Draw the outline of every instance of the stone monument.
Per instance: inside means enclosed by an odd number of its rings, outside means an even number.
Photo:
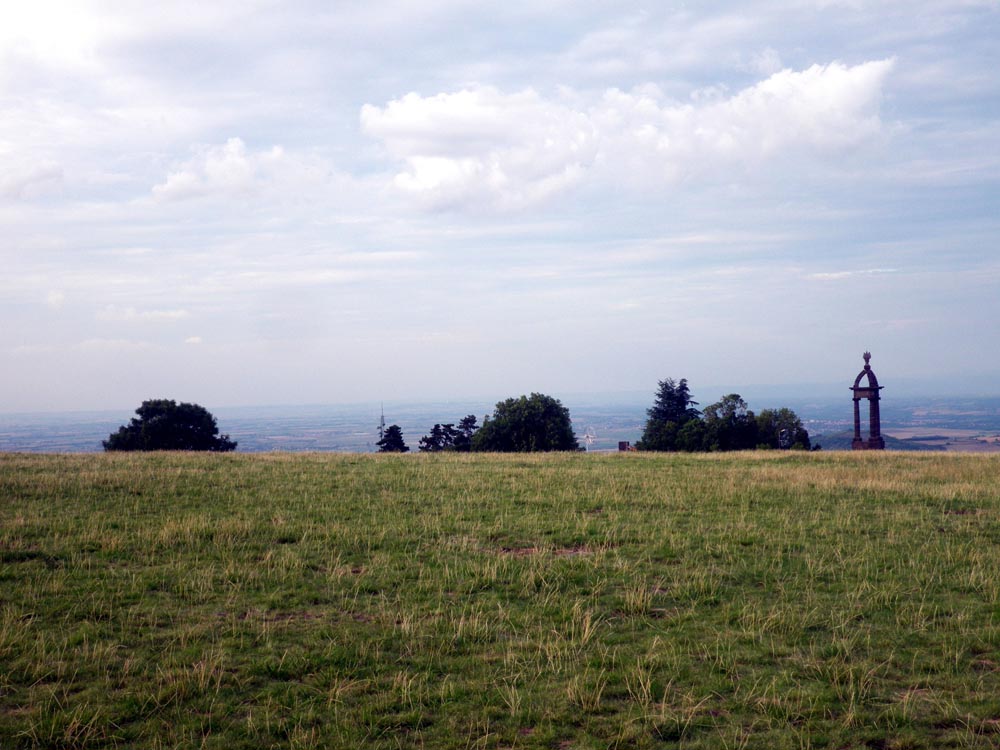
[[[879,409],[880,391],[883,387],[878,385],[877,379],[869,364],[871,355],[867,350],[863,356],[865,363],[863,370],[859,373],[851,389],[853,393],[854,419],[854,437],[852,443],[852,450],[884,450],[886,444],[880,433],[880,413]],[[867,440],[862,439],[860,409],[860,401],[864,398],[869,400],[869,434]],[[861,379],[867,377],[867,386],[861,386]]]

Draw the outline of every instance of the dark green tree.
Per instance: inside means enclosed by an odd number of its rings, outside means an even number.
[[[712,451],[727,451],[753,449],[757,444],[757,423],[754,414],[739,394],[728,394],[719,401],[707,407],[704,412],[704,422],[705,428],[704,449]]]
[[[700,418],[695,418],[686,422],[677,433],[676,440],[676,450],[688,452],[700,452],[706,450],[706,428],[704,420]]]
[[[672,421],[658,421],[648,420],[644,429],[642,436],[635,446],[638,451],[673,451],[678,449],[677,440],[679,429],[677,423]]]
[[[378,452],[404,453],[410,451],[409,447],[405,444],[401,428],[397,425],[393,424],[385,428],[382,438],[375,444],[379,447]]]
[[[647,420],[642,437],[636,444],[637,450],[658,451],[671,451],[681,449],[677,444],[678,434],[687,423],[700,417],[700,412],[694,408],[697,404],[691,397],[686,379],[682,379],[678,382],[670,378],[660,382],[653,406],[647,410]]]
[[[472,451],[502,452],[574,451],[580,448],[574,434],[568,409],[556,399],[543,394],[534,393],[530,395],[507,399],[496,404],[493,415],[485,419],[483,425],[472,437]]]
[[[457,429],[452,423],[444,424],[435,424],[429,434],[420,439],[419,450],[423,452],[432,452],[449,451],[468,452],[471,448],[472,437],[479,428],[475,415],[468,415],[461,420]]]
[[[145,400],[136,411],[137,417],[133,417],[128,425],[124,425],[102,442],[105,451],[141,451],[180,450],[225,452],[235,450],[237,443],[224,434],[220,436],[215,418],[203,407],[197,404],[181,403],[165,399]]]
[[[790,409],[782,407],[778,409],[764,409],[756,416],[758,447],[778,449],[796,449],[811,450],[811,444],[808,431],[804,428],[800,418]]]
[[[473,437],[479,429],[477,422],[477,417],[474,415],[468,415],[460,421],[458,428],[458,435],[455,437],[453,447],[455,451],[467,452],[471,450]]]
[[[450,423],[446,424],[435,424],[429,434],[421,438],[419,442],[418,449],[422,452],[436,452],[454,450],[455,440],[459,437],[460,433],[455,428],[453,424]]]

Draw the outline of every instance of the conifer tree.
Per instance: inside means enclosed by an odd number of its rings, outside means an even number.
[[[387,452],[402,453],[409,452],[409,447],[405,445],[401,428],[394,424],[386,427],[383,436],[376,444],[379,448],[378,452]]]
[[[686,378],[676,382],[670,377],[660,382],[654,404],[647,411],[647,420],[642,437],[636,444],[636,449],[655,451],[673,451],[679,448],[677,441],[678,435],[685,424],[700,417],[700,412],[694,408],[697,404],[691,397]]]

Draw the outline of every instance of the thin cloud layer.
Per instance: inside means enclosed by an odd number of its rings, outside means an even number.
[[[581,98],[566,91],[560,99],[548,99],[531,89],[510,93],[484,86],[426,97],[411,93],[382,107],[365,104],[359,119],[364,132],[382,143],[387,153],[405,166],[393,179],[393,185],[434,209],[486,203],[500,209],[518,208],[541,201],[590,179],[615,187],[623,184],[665,186],[724,167],[751,170],[786,152],[824,155],[848,149],[880,135],[885,128],[879,113],[884,87],[895,63],[889,59],[849,66],[839,63],[812,66],[804,71],[781,70],[761,82],[731,95],[719,91],[697,92],[686,102],[668,101],[654,85],[627,92],[614,89],[583,105],[568,100]]]
[[[181,320],[190,316],[189,311],[183,309],[165,310],[138,310],[133,307],[122,308],[115,306],[109,306],[97,313],[96,318],[104,321],[171,322]]]
[[[10,164],[10,171],[0,177],[0,198],[5,198],[13,200],[33,200],[58,191],[63,184],[63,170],[56,164],[44,162],[35,166],[19,169]]]

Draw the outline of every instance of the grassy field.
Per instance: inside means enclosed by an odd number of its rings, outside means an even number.
[[[757,453],[719,456],[609,455],[490,456],[478,455],[0,455],[0,747],[415,748],[995,748],[1000,746],[1000,457],[982,455]]]

